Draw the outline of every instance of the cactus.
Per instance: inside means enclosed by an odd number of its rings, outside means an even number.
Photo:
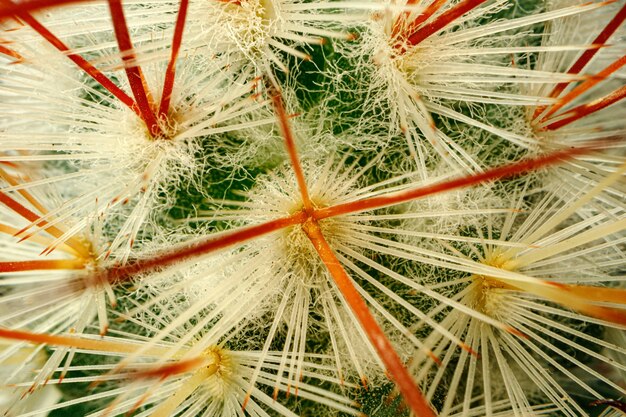
[[[626,290],[624,286],[626,210],[625,35],[626,5],[623,1],[535,0],[313,1],[293,0],[0,0],[0,376],[0,410],[7,416],[374,416],[613,416],[623,411],[626,392]]]

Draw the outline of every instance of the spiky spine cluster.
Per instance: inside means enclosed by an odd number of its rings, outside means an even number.
[[[488,0],[312,3],[286,0],[170,1],[110,0],[104,4],[0,0],[0,179],[0,336],[6,340],[0,353],[5,413],[24,416],[45,415],[231,416],[238,415],[459,415],[466,416],[585,415],[603,407],[606,415],[623,407],[626,310],[623,275],[626,220],[624,90],[624,2],[589,2]],[[45,385],[59,387],[62,397],[56,404],[34,401]]]

